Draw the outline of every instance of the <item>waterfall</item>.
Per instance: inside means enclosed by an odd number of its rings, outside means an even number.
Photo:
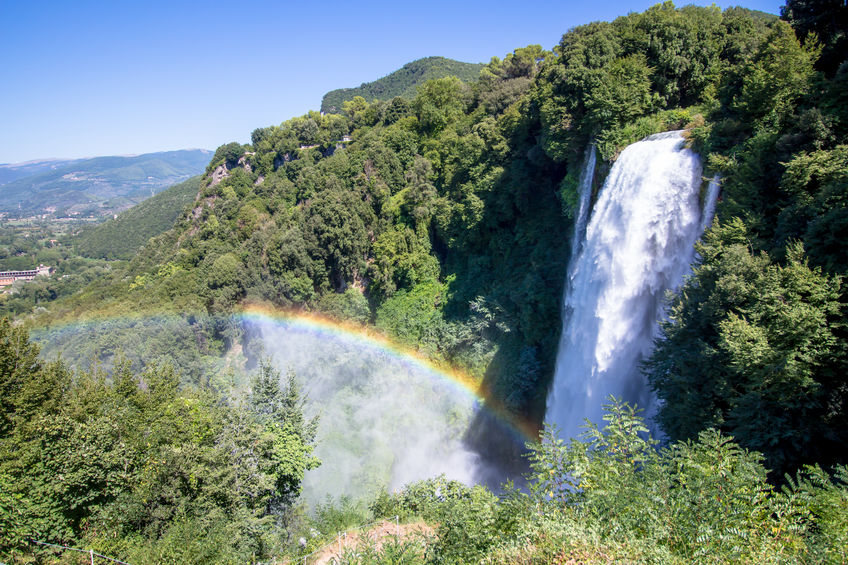
[[[654,135],[627,147],[613,166],[597,200],[582,244],[570,263],[563,312],[563,326],[553,384],[548,399],[546,421],[557,425],[563,438],[578,437],[585,418],[602,425],[602,406],[611,393],[652,412],[652,396],[638,366],[652,348],[663,312],[663,298],[666,291],[678,287],[689,270],[694,254],[693,245],[701,233],[706,214],[701,214],[699,203],[701,167],[698,156],[685,147],[680,131]]]
[[[705,195],[704,207],[700,227],[700,233],[702,234],[712,223],[715,212],[716,204],[720,190],[720,178],[718,174],[715,174],[709,183],[706,196]]]
[[[575,218],[574,231],[571,244],[571,266],[575,263],[574,259],[579,252],[582,246],[583,238],[589,214],[596,161],[596,150],[594,144],[590,144],[587,148],[584,167],[579,180],[579,201],[577,214]]]

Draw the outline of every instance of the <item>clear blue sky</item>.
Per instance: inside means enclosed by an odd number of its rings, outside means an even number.
[[[603,2],[438,0],[427,2],[308,2],[234,1],[225,2],[91,1],[0,0],[3,17],[0,26],[0,164],[50,157],[64,158],[149,152],[185,148],[213,148],[230,141],[248,142],[251,131],[319,108],[322,95],[329,90],[375,80],[420,57],[438,55],[469,62],[484,62],[532,42],[551,49],[569,28],[592,21],[609,20],[632,11],[642,11],[657,1],[644,0]],[[777,14],[783,0],[744,0],[743,6]],[[723,8],[736,2],[717,2]]]

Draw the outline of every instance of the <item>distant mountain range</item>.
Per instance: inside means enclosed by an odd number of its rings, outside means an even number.
[[[321,111],[325,113],[341,113],[343,101],[351,100],[356,96],[362,96],[369,102],[375,99],[388,100],[397,96],[410,99],[414,97],[418,86],[428,80],[448,76],[455,76],[464,82],[469,82],[477,79],[485,64],[466,63],[442,57],[427,57],[408,63],[398,70],[376,81],[361,84],[360,87],[336,89],[325,94],[322,100]]]
[[[192,149],[145,154],[136,156],[111,156],[72,160],[44,160],[25,163],[0,165],[0,213],[21,217],[45,214],[55,215],[104,216],[120,212],[174,184],[203,172],[212,154],[209,150]]]
[[[0,164],[0,186],[18,179],[58,169],[81,161],[82,159],[71,160],[53,159],[44,159],[12,164]]]

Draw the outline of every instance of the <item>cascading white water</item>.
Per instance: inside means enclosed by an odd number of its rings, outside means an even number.
[[[571,242],[571,251],[564,293],[565,297],[570,295],[573,289],[573,282],[578,255],[582,248],[591,205],[594,176],[596,164],[596,151],[594,143],[587,147],[585,158],[584,167],[579,180],[578,191],[579,202]],[[566,303],[562,313],[562,325],[566,326],[571,314],[571,310]]]
[[[720,178],[718,174],[715,174],[709,183],[705,198],[700,230],[701,234],[711,225],[714,215],[719,192],[720,192]]]
[[[575,218],[574,231],[571,244],[571,265],[575,264],[574,258],[576,257],[582,247],[583,237],[588,219],[596,164],[596,150],[594,144],[590,144],[587,148],[584,167],[580,177],[578,190],[579,200],[577,214]],[[569,271],[569,280],[571,274]]]
[[[578,437],[585,418],[601,425],[602,407],[610,393],[651,411],[652,397],[638,365],[651,350],[663,312],[663,299],[665,291],[678,287],[689,270],[694,254],[693,245],[701,233],[703,219],[699,204],[701,165],[697,155],[685,147],[681,132],[668,132],[649,137],[626,148],[615,163],[598,197],[579,253],[570,260],[563,315],[564,325],[560,343],[554,380],[548,399],[546,421],[557,425],[562,438]]]

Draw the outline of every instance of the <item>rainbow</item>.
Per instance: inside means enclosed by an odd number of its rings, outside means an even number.
[[[238,308],[231,316],[242,322],[262,322],[286,326],[297,331],[312,333],[320,338],[335,339],[351,342],[360,346],[376,350],[404,364],[420,370],[431,377],[447,383],[460,393],[471,398],[479,408],[492,416],[514,435],[520,443],[537,442],[539,430],[535,424],[510,412],[482,386],[481,381],[450,365],[434,361],[416,350],[398,343],[371,327],[337,320],[314,313],[295,310],[284,310],[264,305],[250,304]],[[133,323],[156,322],[166,324],[169,319],[185,318],[185,316],[174,312],[155,313],[125,313],[121,315],[92,315],[66,322],[39,328],[29,328],[34,337],[54,332],[65,333],[112,322],[128,322]]]
[[[364,347],[376,349],[398,361],[420,370],[451,385],[456,390],[472,398],[479,407],[492,415],[518,437],[519,441],[534,443],[538,441],[538,429],[532,422],[520,418],[506,410],[501,403],[492,397],[479,380],[456,368],[446,364],[435,362],[414,349],[399,344],[371,327],[337,320],[313,313],[293,310],[282,310],[260,305],[249,305],[241,308],[236,315],[241,320],[251,322],[263,322],[275,324],[283,324],[293,329],[312,333],[316,336],[351,341]]]

